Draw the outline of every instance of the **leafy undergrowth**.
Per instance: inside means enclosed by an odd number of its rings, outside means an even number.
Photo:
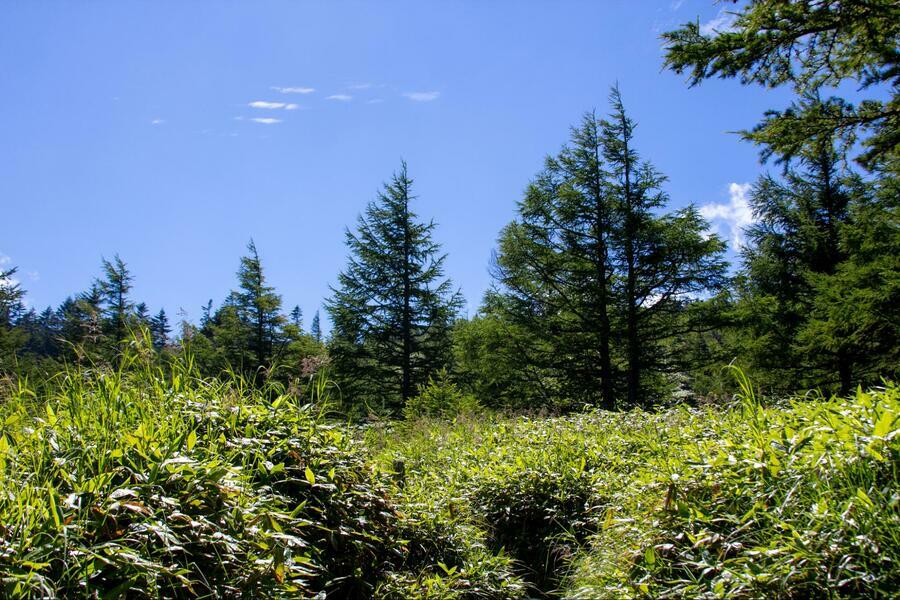
[[[367,439],[382,469],[394,472],[399,509],[414,519],[434,523],[451,523],[485,542],[488,548],[516,559],[519,573],[532,584],[532,594],[573,598],[670,597],[749,598],[888,597],[900,588],[900,495],[898,483],[900,392],[894,385],[847,399],[799,398],[772,405],[761,404],[746,385],[744,398],[730,407],[677,408],[655,413],[636,411],[618,414],[595,412],[556,418],[537,418],[476,415],[445,422],[426,420],[369,429]]]
[[[898,483],[900,391],[893,385],[845,399],[801,398],[770,405],[756,400],[746,385],[743,399],[728,407],[676,408],[658,412],[588,413],[549,418],[476,414],[356,427],[325,417],[322,402],[305,402],[270,386],[258,392],[238,380],[208,381],[194,377],[189,366],[177,363],[163,371],[128,358],[120,371],[69,373],[33,392],[25,383],[0,390],[0,595],[7,597],[179,597],[456,598],[785,597],[881,597],[900,589],[900,495]]]
[[[269,388],[260,392],[243,386],[239,379],[215,383],[194,378],[183,364],[166,373],[135,363],[117,372],[71,373],[46,386],[39,397],[24,384],[3,390],[0,419],[0,595],[7,597],[221,597],[419,597],[418,589],[432,589],[438,597],[520,597],[524,586],[510,571],[510,560],[490,554],[475,540],[451,528],[421,526],[400,514],[360,445],[344,424],[329,423],[315,407]]]

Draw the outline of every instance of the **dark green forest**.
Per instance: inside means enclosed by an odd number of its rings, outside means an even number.
[[[624,597],[888,597],[900,587],[898,376],[900,361],[900,4],[890,0],[753,0],[737,7],[733,27],[709,36],[694,22],[663,34],[666,67],[694,87],[721,77],[731,84],[790,90],[793,101],[737,135],[757,149],[765,169],[748,194],[754,218],[736,262],[695,206],[672,208],[666,178],[640,146],[640,115],[628,111],[628,90],[617,85],[559,136],[566,144],[549,152],[498,235],[490,267],[493,283],[478,307],[467,307],[446,268],[440,232],[403,161],[374,198],[360,198],[360,217],[345,230],[347,260],[315,315],[288,307],[266,278],[265,251],[249,239],[230,291],[212,290],[198,322],[145,304],[135,294],[126,256],[102,259],[96,279],[55,307],[32,308],[12,266],[0,272],[0,585],[7,597],[615,598]],[[838,94],[856,88],[854,102]]]

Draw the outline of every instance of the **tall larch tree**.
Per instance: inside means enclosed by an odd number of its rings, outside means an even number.
[[[861,232],[860,228],[874,225],[870,219],[857,224],[855,216],[866,217],[873,210],[879,210],[883,217],[896,223],[896,213],[879,209],[874,186],[850,170],[842,160],[831,136],[810,140],[786,170],[783,177],[763,176],[751,192],[751,205],[758,221],[748,230],[749,244],[744,252],[746,282],[740,307],[749,331],[753,363],[775,375],[774,384],[789,382],[793,385],[833,385],[845,395],[859,379],[854,374],[863,358],[858,350],[866,346],[843,343],[833,335],[828,342],[815,333],[818,328],[810,327],[810,318],[821,315],[829,294],[842,293],[845,299],[854,294],[847,262],[864,247],[852,244]],[[867,260],[877,260],[876,248],[887,253],[897,236],[887,227],[882,243],[867,249],[871,255]],[[828,289],[838,271],[843,273],[842,281],[849,286],[841,291]],[[882,291],[890,295],[890,286],[896,287],[896,282],[885,281]]]
[[[432,238],[435,222],[420,222],[410,206],[415,201],[405,162],[359,219],[355,231],[346,231],[346,243],[350,252],[347,266],[339,276],[338,283],[326,305],[333,324],[330,352],[335,375],[345,394],[351,401],[382,404],[385,408],[394,410],[415,394],[418,386],[449,361],[451,352],[449,332],[463,300],[443,271],[444,255],[440,254],[440,246]]]
[[[718,237],[705,234],[708,226],[693,207],[670,213],[661,213],[669,199],[661,187],[667,179],[648,162],[641,160],[635,146],[634,135],[637,124],[626,112],[619,89],[616,85],[610,92],[611,114],[602,123],[602,147],[608,173],[607,193],[615,216],[612,237],[612,255],[616,273],[616,296],[625,328],[619,339],[624,339],[626,371],[626,398],[629,405],[644,403],[648,392],[657,388],[647,378],[688,368],[667,342],[676,337],[704,328],[701,311],[692,310],[700,297],[715,295],[723,290],[726,280],[725,244]]]
[[[522,347],[518,354],[527,355],[528,369],[543,369],[542,382],[556,381],[554,395],[563,400],[595,403],[607,408],[645,403],[651,392],[667,385],[672,373],[686,366],[672,349],[672,339],[703,326],[694,306],[701,298],[719,292],[725,280],[724,243],[716,236],[706,235],[708,225],[693,207],[662,214],[667,199],[661,188],[665,178],[639,157],[632,142],[635,124],[625,112],[618,89],[611,92],[612,114],[600,121],[593,113],[585,115],[579,128],[573,129],[569,144],[555,157],[548,158],[544,169],[533,181],[519,205],[519,218],[502,231],[494,271],[498,286],[485,305],[509,324],[509,330],[529,333],[508,337]]]
[[[579,127],[571,129],[570,142],[559,154],[546,159],[544,169],[527,188],[524,199],[519,203],[519,218],[502,230],[493,270],[501,294],[488,300],[516,327],[534,335],[522,349],[531,364],[550,373],[559,383],[559,394],[574,400],[600,404],[608,408],[615,407],[615,377],[611,348],[612,266],[609,248],[614,225],[615,209],[608,196],[607,174],[604,169],[601,125],[594,113],[586,113]]]
[[[314,338],[317,343],[322,343],[322,336],[319,311],[317,310],[311,322],[310,335]]]

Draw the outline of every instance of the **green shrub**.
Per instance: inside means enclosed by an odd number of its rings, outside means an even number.
[[[474,413],[481,409],[476,397],[461,392],[457,386],[452,382],[446,370],[438,371],[437,378],[430,377],[426,385],[419,387],[418,395],[407,400],[403,413],[407,419],[414,419],[423,417],[440,418],[454,418],[461,414]]]

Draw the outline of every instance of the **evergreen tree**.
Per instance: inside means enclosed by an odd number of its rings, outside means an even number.
[[[290,321],[298,330],[302,331],[302,311],[298,305],[294,305],[296,306],[291,310],[290,315]]]
[[[16,354],[27,341],[27,334],[15,325],[25,312],[24,298],[25,292],[14,278],[18,268],[14,267],[9,269],[0,269],[0,373],[13,372],[16,359]]]
[[[755,83],[769,88],[784,85],[791,85],[799,100],[783,111],[769,111],[757,128],[743,135],[764,147],[764,156],[792,157],[798,155],[811,138],[835,138],[850,149],[865,131],[871,134],[864,139],[861,162],[869,167],[897,161],[900,144],[900,95],[897,84],[898,48],[900,44],[900,5],[894,0],[750,0],[731,13],[732,23],[721,31],[704,34],[698,22],[687,23],[679,29],[663,34],[666,43],[666,65],[678,73],[689,72],[691,86],[714,77],[739,77],[743,83]],[[833,89],[848,80],[875,93],[855,106],[843,100],[819,101],[819,92]]]
[[[783,382],[790,386],[834,384],[845,395],[860,379],[858,371],[880,342],[864,342],[860,334],[878,331],[884,341],[892,339],[890,323],[896,322],[897,310],[891,308],[891,300],[896,297],[896,226],[896,197],[892,197],[890,178],[881,179],[881,202],[874,182],[866,182],[843,165],[831,136],[809,141],[781,180],[770,175],[762,177],[751,193],[751,202],[757,221],[747,232],[750,244],[744,251],[745,279],[740,306],[749,335],[752,362],[773,374],[773,385],[784,389]],[[853,319],[840,318],[840,314],[858,310],[871,321],[866,325],[852,326]],[[850,298],[858,300],[851,309]]]
[[[570,143],[557,156],[547,159],[545,168],[530,186],[519,208],[520,218],[502,231],[494,272],[501,288],[488,299],[512,327],[532,335],[517,337],[530,368],[544,371],[543,379],[557,382],[551,396],[613,408],[621,394],[619,371],[626,370],[624,390],[627,404],[639,403],[668,379],[665,374],[685,368],[684,361],[672,351],[670,340],[703,326],[700,318],[704,313],[694,308],[698,297],[720,290],[725,280],[724,244],[715,236],[704,236],[707,224],[692,207],[672,213],[659,214],[667,199],[660,188],[665,178],[637,157],[633,144],[634,123],[626,114],[617,88],[610,93],[613,111],[609,120],[599,121],[592,113],[585,116],[579,129],[573,130]],[[624,349],[624,354],[613,352],[613,347]]]
[[[149,309],[145,302],[140,302],[135,305],[134,312],[134,316],[137,324],[145,326],[149,324],[151,317],[149,313]]]
[[[247,245],[248,255],[241,258],[241,264],[237,275],[240,289],[232,292],[222,318],[227,321],[232,334],[244,338],[243,344],[234,341],[236,346],[242,346],[249,353],[250,363],[245,365],[251,372],[265,375],[261,369],[266,369],[270,366],[277,339],[285,319],[281,312],[281,298],[267,282],[255,244],[252,239]]]
[[[317,343],[322,343],[322,336],[319,311],[317,310],[312,320],[311,325],[310,333]]]
[[[808,280],[814,299],[811,310],[797,337],[798,347],[807,359],[826,357],[837,363],[841,393],[850,393],[853,385],[878,385],[882,376],[896,380],[900,372],[900,205],[900,181],[895,177],[880,180],[874,187],[873,202],[852,202],[848,208],[848,224],[842,225],[839,238],[840,250],[848,257],[828,271],[809,274]]]
[[[164,309],[161,309],[156,315],[149,320],[149,327],[153,345],[158,351],[163,349],[168,344],[168,336],[171,330],[167,316]]]
[[[96,287],[104,306],[103,313],[104,319],[104,326],[114,345],[118,345],[126,339],[135,306],[130,300],[129,295],[132,288],[133,277],[117,253],[112,262],[102,259],[102,266],[104,277],[96,282]]]
[[[212,318],[213,310],[212,312],[213,304],[213,300],[209,299],[207,303],[201,307],[200,329],[206,333],[208,333],[208,329],[210,325]]]
[[[570,143],[555,157],[547,157],[544,169],[528,187],[524,198],[519,204],[519,218],[502,231],[493,271],[503,293],[490,299],[512,325],[534,334],[521,349],[533,367],[547,372],[560,386],[557,394],[577,401],[599,403],[611,409],[615,403],[615,376],[611,353],[612,269],[610,246],[616,210],[607,196],[607,175],[604,170],[600,123],[593,113],[583,116],[581,126],[572,129]]]
[[[17,327],[24,331],[28,341],[23,347],[22,352],[37,359],[56,358],[62,354],[60,345],[61,341],[61,324],[56,313],[51,307],[48,307],[39,314],[33,309],[24,314],[17,323]]]
[[[725,281],[724,243],[715,236],[704,236],[708,225],[693,207],[661,216],[656,213],[667,204],[667,197],[660,187],[667,179],[646,162],[641,162],[634,146],[635,123],[626,113],[617,85],[610,94],[612,113],[602,126],[602,146],[609,176],[607,192],[615,209],[616,225],[613,229],[614,261],[618,274],[617,294],[625,322],[624,333],[627,369],[626,385],[628,405],[634,405],[645,401],[645,392],[653,387],[645,380],[648,373],[685,370],[684,354],[672,354],[664,342],[703,327],[701,310],[684,311],[699,295],[722,291]]]
[[[440,246],[432,240],[434,222],[420,223],[410,207],[412,182],[404,162],[401,168],[359,219],[356,232],[346,231],[346,242],[350,251],[348,266],[339,276],[339,285],[326,307],[332,319],[333,333],[330,351],[336,376],[346,396],[362,401],[381,397],[387,407],[396,409],[414,394],[417,386],[426,382],[428,377],[446,364],[450,357],[450,326],[461,304],[461,295],[453,291],[450,279],[443,279],[444,255],[439,254]]]

